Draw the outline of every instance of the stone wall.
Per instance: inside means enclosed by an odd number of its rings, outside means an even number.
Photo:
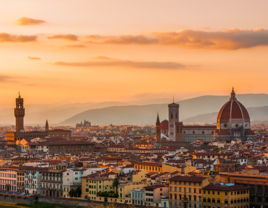
[[[57,204],[74,206],[78,206],[90,208],[97,206],[100,207],[104,207],[110,203],[97,202],[83,199],[64,198],[57,198],[49,197],[39,196],[38,202],[43,203]],[[136,207],[132,205],[118,204],[114,204],[116,207],[121,208],[132,207]],[[138,206],[141,207],[143,206]]]
[[[31,197],[25,197],[13,195],[6,195],[0,194],[0,203],[5,204],[19,204],[17,203],[24,204],[33,204],[34,197],[33,196]]]

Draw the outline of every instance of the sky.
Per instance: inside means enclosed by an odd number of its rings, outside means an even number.
[[[14,105],[14,98],[20,93],[27,103],[83,102],[128,101],[143,99],[172,98],[174,94],[177,100],[203,95],[225,95],[230,93],[232,87],[235,87],[236,93],[268,93],[267,83],[268,67],[268,23],[268,0],[186,0],[81,0],[77,1],[71,0],[0,0],[0,86],[1,106]]]

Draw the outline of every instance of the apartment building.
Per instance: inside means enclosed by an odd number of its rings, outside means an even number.
[[[0,167],[0,190],[3,191],[17,192],[17,176],[18,168],[10,166],[4,166]]]
[[[225,207],[232,208],[249,208],[249,188],[248,188],[244,186],[231,184],[209,184],[209,185],[202,188],[203,194],[203,208],[211,208],[215,207],[220,208],[227,208]]]
[[[169,198],[170,208],[174,208],[179,206],[183,206],[183,202],[187,201],[187,207],[190,208],[202,208],[202,188],[208,185],[209,183],[208,178],[204,177],[196,177],[180,176],[176,176],[169,179]]]

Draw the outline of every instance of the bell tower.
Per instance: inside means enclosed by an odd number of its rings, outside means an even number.
[[[171,141],[175,141],[176,139],[176,134],[177,132],[176,127],[176,123],[180,122],[179,121],[179,104],[174,103],[174,97],[173,99],[173,103],[169,104],[168,106],[169,122],[169,138]]]
[[[16,108],[14,109],[14,113],[16,120],[16,132],[20,132],[24,131],[24,123],[25,109],[23,103],[23,98],[21,98],[20,93],[19,94],[18,98],[16,98]]]

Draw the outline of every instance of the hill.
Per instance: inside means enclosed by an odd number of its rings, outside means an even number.
[[[142,124],[155,123],[157,111],[159,114],[161,120],[167,119],[168,113],[168,108],[167,104],[152,104],[150,105],[137,105],[117,106],[95,109],[88,110],[80,113],[65,120],[60,124],[75,124],[85,119],[97,124]],[[229,100],[229,96],[202,96],[200,97],[184,100],[176,102],[180,104],[180,120],[187,122],[216,122],[217,113],[225,102]],[[262,110],[265,110],[263,106],[268,103],[268,94],[244,94],[240,95],[237,95],[238,100],[247,108],[255,107],[254,115],[259,115],[260,120],[262,117]],[[263,109],[258,109],[258,107],[262,107]]]

